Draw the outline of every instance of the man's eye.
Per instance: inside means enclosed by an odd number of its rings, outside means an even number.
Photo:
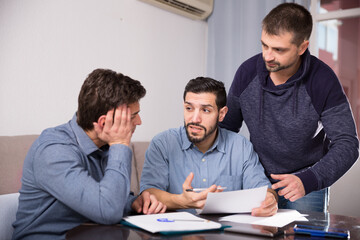
[[[203,111],[207,113],[211,111],[208,109],[203,109]]]

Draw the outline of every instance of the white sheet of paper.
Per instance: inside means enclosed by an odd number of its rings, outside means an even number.
[[[303,214],[302,214],[295,210],[287,209],[279,209],[277,213],[273,216],[269,217],[258,217],[252,216],[249,214],[237,214],[223,217],[218,220],[221,221],[227,221],[240,223],[244,223],[260,225],[276,227],[282,227],[294,221],[308,221],[308,219],[304,216],[308,216]]]
[[[261,205],[261,202],[265,200],[267,190],[267,186],[257,188],[234,191],[214,193],[208,193],[205,205],[203,209],[197,209],[197,213],[202,214],[213,214],[220,213],[218,214],[229,213],[242,213],[251,212],[252,209]]]
[[[129,216],[122,219],[136,226],[148,231],[152,233],[158,232],[181,231],[193,231],[204,230],[217,229],[221,228],[221,224],[198,217],[190,213],[186,212],[176,212],[172,213],[155,214],[147,215],[141,215]],[[174,220],[174,222],[162,222],[157,220],[162,218],[166,218],[170,220]],[[183,221],[176,221],[181,220]]]

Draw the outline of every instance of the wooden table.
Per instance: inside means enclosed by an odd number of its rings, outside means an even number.
[[[68,232],[66,238],[68,240],[110,240],[114,239],[118,240],[133,239],[145,240],[154,239],[180,239],[189,240],[222,239],[226,240],[237,239],[271,239],[263,236],[250,235],[226,232],[222,231],[210,231],[180,235],[170,235],[154,234],[138,229],[128,227],[120,224],[107,226],[106,225],[90,224],[84,224],[73,229]],[[360,218],[338,215],[327,213],[308,212],[303,214],[308,214],[307,218],[310,222],[293,222],[282,228],[286,233],[285,235],[281,235],[272,239],[322,239],[322,238],[313,238],[303,235],[294,235],[292,228],[296,223],[301,224],[306,224],[326,226],[334,228],[347,229],[350,231],[350,239],[360,239]],[[201,215],[201,217],[210,219],[215,221],[224,215]],[[221,222],[222,224],[231,225],[245,225],[239,223]],[[262,226],[250,225],[253,227],[260,227]],[[324,239],[331,239],[329,238],[323,238]]]

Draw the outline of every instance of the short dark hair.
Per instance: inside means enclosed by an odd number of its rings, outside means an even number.
[[[77,123],[85,130],[93,130],[93,122],[96,122],[101,115],[105,115],[108,111],[124,104],[128,105],[139,101],[147,92],[140,82],[122,74],[108,69],[96,69],[88,75],[81,88],[78,99]]]
[[[227,100],[226,95],[226,91],[224,85],[224,83],[211,78],[205,77],[197,77],[197,78],[190,80],[186,86],[184,91],[183,98],[185,102],[186,93],[190,92],[195,93],[214,93],[216,97],[216,103],[218,110],[219,110],[225,106],[226,106],[226,102]]]
[[[311,34],[313,22],[312,21],[312,17],[309,11],[304,7],[298,4],[294,3],[283,3],[272,9],[262,21],[262,28],[267,34],[274,35],[279,35],[282,31],[289,32],[293,33],[293,38],[292,42],[298,46],[304,41],[309,39]]]

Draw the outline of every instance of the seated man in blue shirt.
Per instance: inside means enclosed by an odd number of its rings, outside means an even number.
[[[252,145],[247,139],[240,135],[218,127],[218,122],[222,121],[227,113],[226,100],[226,92],[223,83],[210,78],[200,77],[189,81],[184,92],[184,126],[174,129],[170,129],[155,136],[151,142],[147,151],[141,179],[141,191],[146,190],[153,194],[170,209],[203,208],[208,193],[220,191],[219,186],[227,187],[226,191],[254,188],[266,185],[271,186],[258,159],[257,155],[254,151]],[[269,188],[265,199],[260,207],[252,209],[252,215],[259,216],[271,216],[277,212],[277,194]],[[186,189],[197,188],[208,188],[202,192],[187,192]]]
[[[123,216],[132,210],[146,214],[165,212],[166,206],[156,200],[156,198],[146,191],[136,198],[130,192],[130,181],[132,152],[129,146],[132,135],[137,125],[142,124],[139,114],[140,108],[139,101],[145,95],[146,91],[139,81],[110,70],[96,69],[89,75],[82,86],[78,100],[78,111],[68,123],[43,131],[30,149],[24,161],[22,183],[19,200],[19,206],[14,224],[14,230],[13,239],[64,239],[67,231],[82,223],[91,221],[102,224],[112,224],[119,223]]]

